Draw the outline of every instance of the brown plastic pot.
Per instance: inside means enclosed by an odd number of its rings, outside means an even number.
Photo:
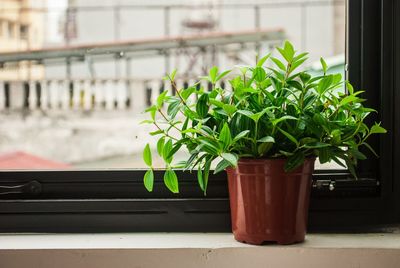
[[[273,241],[279,244],[290,244],[304,241],[306,232],[310,192],[311,186],[311,178],[314,168],[315,158],[307,158],[302,166],[291,172],[285,173],[284,166],[286,159],[240,159],[236,168],[227,168],[231,212],[232,228],[233,233],[236,240],[242,242],[259,245],[267,241]]]

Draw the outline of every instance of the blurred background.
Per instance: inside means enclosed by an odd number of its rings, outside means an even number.
[[[145,167],[141,155],[145,142],[155,143],[155,139],[147,134],[151,127],[138,123],[148,117],[142,112],[155,101],[160,92],[172,89],[161,78],[177,67],[179,87],[184,87],[195,81],[212,66],[217,65],[223,70],[239,64],[255,64],[256,54],[265,55],[285,40],[290,40],[298,50],[311,52],[305,67],[312,73],[320,72],[319,57],[325,57],[331,72],[345,72],[345,37],[346,5],[345,0],[178,0],[174,1],[98,0],[0,0],[0,169],[87,169],[138,168]],[[229,82],[223,81],[220,86],[229,88]],[[156,161],[155,166],[162,167],[162,161]],[[323,168],[338,168],[329,164]]]

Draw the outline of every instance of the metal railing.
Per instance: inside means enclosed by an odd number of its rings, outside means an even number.
[[[74,80],[60,79],[33,81],[5,81],[0,83],[0,111],[15,111],[46,110],[78,110],[93,111],[102,109],[107,110],[136,109],[135,110],[141,111],[145,108],[154,104],[157,98],[164,90],[168,90],[174,95],[174,91],[169,82],[157,79],[124,79],[94,79]],[[190,85],[198,81],[198,79],[177,79],[177,85],[179,89],[186,88]],[[206,90],[211,90],[211,84],[205,81],[202,81],[198,84],[198,88],[202,87]],[[218,86],[225,88],[230,88],[229,82],[221,81]]]

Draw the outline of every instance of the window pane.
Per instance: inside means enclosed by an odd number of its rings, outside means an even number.
[[[8,52],[7,61],[0,64],[0,169],[66,169],[143,168],[142,149],[148,141],[154,149],[156,139],[147,134],[155,128],[139,123],[148,117],[142,112],[154,102],[160,92],[164,90],[171,90],[170,85],[162,81],[162,76],[174,68],[179,69],[178,85],[182,87],[195,81],[209,66],[218,65],[223,70],[239,64],[253,64],[256,51],[265,54],[288,38],[299,50],[311,52],[306,67],[313,74],[321,73],[319,58],[324,57],[332,72],[344,74],[345,58],[345,2],[337,0],[319,0],[257,1],[251,4],[244,0],[229,1],[205,0],[157,1],[65,0],[53,1],[39,0],[17,1],[6,1],[0,8],[0,60]],[[169,49],[167,41],[168,36],[207,36],[210,32],[228,44],[213,47],[214,41],[190,48],[184,47]],[[229,43],[218,33],[229,32],[236,35],[244,31],[249,33],[247,38],[235,43]],[[262,43],[254,41],[258,34],[254,31],[263,31],[267,37]],[[317,168],[342,168],[336,164],[317,165]],[[154,167],[163,167],[162,160],[155,159]],[[176,160],[187,158],[187,154],[181,153]],[[125,47],[129,42],[135,42],[135,46]],[[81,53],[81,46],[86,50]]]

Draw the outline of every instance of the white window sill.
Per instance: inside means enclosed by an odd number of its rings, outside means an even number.
[[[62,268],[66,267],[83,268],[94,267],[98,268],[141,267],[185,268],[198,267],[296,267],[318,268],[341,267],[372,267],[376,268],[393,267],[400,268],[400,234],[310,234],[304,243],[288,246],[271,245],[259,246],[253,246],[236,242],[231,234],[167,233],[121,233],[119,234],[6,234],[0,235],[0,267],[9,268],[38,267],[42,268],[53,267]]]

